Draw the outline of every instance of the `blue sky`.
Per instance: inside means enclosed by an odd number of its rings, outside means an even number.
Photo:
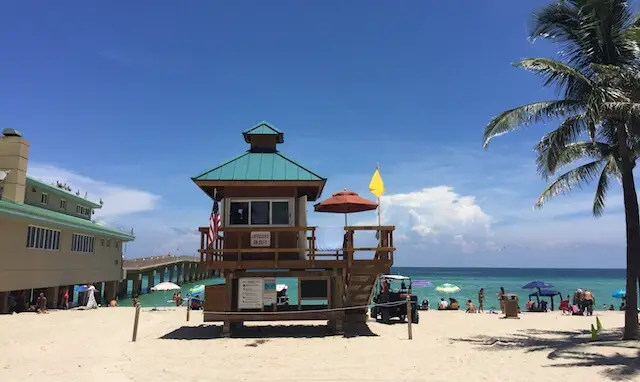
[[[64,2],[4,3],[0,15],[1,126],[18,128],[31,141],[30,174],[44,179],[62,180],[105,200],[105,208],[95,216],[120,227],[134,227],[138,240],[127,247],[127,256],[147,256],[167,252],[193,254],[199,242],[194,227],[207,224],[211,201],[190,181],[190,177],[230,159],[247,149],[240,132],[265,119],[286,133],[281,151],[329,179],[323,198],[346,187],[369,197],[366,186],[378,161],[388,190],[383,202],[384,222],[398,226],[397,265],[434,266],[537,266],[624,267],[624,222],[619,189],[612,190],[606,215],[597,221],[590,216],[593,187],[553,201],[540,212],[531,207],[544,184],[535,173],[532,147],[549,126],[536,126],[496,140],[487,152],[482,150],[482,128],[499,112],[521,104],[556,97],[535,75],[509,65],[523,57],[554,56],[559,48],[543,42],[529,43],[526,36],[532,10],[544,2],[504,1],[327,1],[323,2],[287,1],[182,2],[160,1]],[[313,215],[309,224],[321,226],[321,240],[328,246],[340,237],[341,216]],[[352,216],[352,223],[375,220],[373,213]]]

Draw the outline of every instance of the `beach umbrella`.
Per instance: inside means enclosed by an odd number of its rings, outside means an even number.
[[[553,286],[552,284],[545,282],[537,280],[536,281],[532,281],[522,286],[522,289],[537,289],[537,292],[538,291],[536,295],[537,299],[537,303],[540,304],[540,301],[541,289],[548,288],[552,288]]]
[[[536,289],[551,288],[554,286],[551,284],[546,282],[535,280],[537,281],[532,281],[522,286],[522,289]]]
[[[448,283],[444,283],[444,284],[438,286],[434,289],[438,292],[445,293],[456,293],[460,291],[461,289],[457,286],[453,284]]]
[[[152,291],[164,291],[181,290],[180,286],[171,282],[163,282],[158,284],[151,288]]]
[[[164,300],[167,301],[166,296],[166,292],[169,291],[177,290],[181,290],[180,286],[171,282],[162,282],[158,284],[151,288],[151,291],[163,291],[164,296]]]
[[[433,285],[432,282],[425,280],[414,280],[416,281],[412,281],[412,286],[423,287],[429,287]]]
[[[612,295],[613,298],[617,298],[619,299],[626,298],[626,291],[625,289],[621,289],[619,290],[614,292]]]
[[[361,197],[356,193],[345,189],[345,190],[335,193],[329,198],[314,205],[314,212],[337,213],[342,213],[345,217],[345,227],[347,224],[347,214],[359,212],[369,211],[377,209],[378,205],[374,202]]]

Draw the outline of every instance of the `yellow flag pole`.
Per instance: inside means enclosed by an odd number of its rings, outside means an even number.
[[[381,224],[381,211],[380,196],[377,196],[378,210],[378,227],[379,225],[378,234],[378,240],[379,238],[378,246],[381,246],[382,241],[381,228],[380,230]],[[377,163],[376,168],[376,169],[379,173],[379,163]]]
[[[379,163],[377,163],[376,168],[369,185],[369,190],[376,196],[377,200],[377,204],[378,226],[377,235],[380,243],[382,242],[381,237],[381,196],[385,193],[384,187],[384,183],[380,175],[379,170]]]

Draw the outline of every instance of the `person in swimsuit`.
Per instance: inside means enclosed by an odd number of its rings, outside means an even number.
[[[502,313],[506,312],[505,311],[504,304],[504,298],[505,292],[504,287],[500,287],[500,291],[498,294],[498,298]]]
[[[483,306],[484,308],[484,302],[485,298],[484,289],[482,288],[480,288],[478,295],[478,306],[477,313],[484,312]]]

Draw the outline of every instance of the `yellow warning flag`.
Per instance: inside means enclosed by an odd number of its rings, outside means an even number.
[[[385,192],[385,188],[384,183],[380,175],[378,168],[376,168],[369,185],[369,189],[377,198],[381,197],[384,193]]]

